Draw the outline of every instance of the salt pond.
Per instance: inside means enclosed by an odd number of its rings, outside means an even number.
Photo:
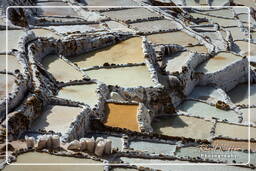
[[[21,70],[21,66],[16,57],[12,55],[7,55],[8,61],[8,71],[14,72],[17,69]],[[0,71],[6,70],[6,55],[0,55]]]
[[[50,55],[46,57],[45,57],[42,62],[47,71],[51,73],[58,81],[66,81],[75,80],[79,80],[83,78],[83,74],[70,65],[68,63],[61,59],[56,55]]]
[[[7,41],[6,38],[6,31],[0,31],[0,42],[2,42],[1,46],[0,47],[0,52],[5,52],[6,50],[6,42],[8,45],[8,51],[12,49],[17,49],[18,47],[18,42],[21,37],[21,36],[25,35],[25,32],[22,30],[8,30],[8,42],[5,41]]]
[[[107,118],[105,124],[105,125],[115,127],[126,128],[133,131],[139,131],[137,119],[137,113],[138,105],[132,105],[120,104],[108,103],[106,104]]]
[[[142,39],[139,37],[135,37],[121,42],[112,46],[108,47],[95,51],[78,56],[70,57],[69,59],[76,64],[81,68],[85,68],[93,66],[101,66],[105,63],[113,64],[111,63],[118,64],[136,63],[140,63],[144,62],[144,55],[142,47]]]
[[[88,74],[90,78],[97,79],[100,81],[110,85],[117,85],[123,87],[134,87],[141,86],[148,87],[153,86],[155,85],[151,79],[151,75],[146,66],[135,66],[131,67],[127,67],[117,68],[107,69],[91,70],[86,72],[86,74]]]
[[[215,56],[214,57],[209,59],[208,61],[204,62],[197,67],[195,71],[202,72],[208,73],[217,71],[224,68],[224,67],[229,65],[234,62],[242,59],[242,58],[231,53],[222,52],[220,53],[219,53]]]
[[[0,74],[0,99],[3,99],[6,95],[6,85],[8,88],[8,93],[12,92],[12,88],[14,84],[15,80],[15,77],[11,76],[13,75],[8,75],[8,84],[6,84],[6,74]]]
[[[41,115],[33,122],[32,127],[33,130],[44,129],[47,131],[52,130],[55,132],[59,132],[63,134],[67,131],[72,121],[79,115],[82,110],[81,108],[64,106],[48,106],[47,110]]]
[[[167,64],[166,69],[167,72],[171,73],[177,71],[181,72],[182,70],[182,66],[184,66],[186,62],[189,58],[189,55],[190,53],[186,51],[184,52],[179,52],[165,57],[164,60],[165,60]]]
[[[34,29],[30,30],[33,31],[37,37],[54,37],[52,38],[58,39],[61,37],[52,31],[47,29],[42,28],[40,29]]]
[[[182,116],[172,116],[164,118],[158,120],[154,120],[152,123],[152,127],[153,127],[155,133],[157,133],[170,136],[182,136],[188,138],[202,139],[206,139],[210,137],[210,132],[213,125],[213,123],[206,121],[205,120],[192,117]],[[203,129],[200,128],[205,128]]]
[[[82,102],[91,106],[92,108],[96,103],[97,105],[98,96],[96,92],[97,86],[97,84],[85,84],[83,85],[76,85],[64,87],[60,90],[57,96],[57,97],[67,99],[74,101]]]
[[[215,88],[210,86],[196,86],[193,90],[189,96],[189,97],[202,100],[208,100],[216,103],[217,101],[218,100],[225,101],[225,97],[218,91],[219,90]]]

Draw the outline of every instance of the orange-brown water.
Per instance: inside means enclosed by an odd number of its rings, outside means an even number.
[[[107,103],[106,107],[107,109],[108,114],[106,123],[105,124],[105,125],[115,127],[126,128],[133,131],[139,131],[137,120],[137,111],[138,105],[129,105],[121,104]]]

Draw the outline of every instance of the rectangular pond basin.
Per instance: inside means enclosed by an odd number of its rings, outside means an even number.
[[[6,74],[0,74],[0,100],[5,98],[6,94],[6,87],[8,87],[8,93],[11,93],[12,92],[12,88],[14,84],[15,80],[15,77],[11,75],[8,75],[8,84],[6,84]]]
[[[217,123],[215,133],[216,136],[222,135],[224,137],[237,138],[244,139],[248,139],[248,126],[242,126],[233,124],[221,123]],[[252,127],[251,128],[251,138],[256,138],[256,128]]]
[[[63,134],[66,133],[66,132],[71,124],[80,113],[82,110],[82,108],[65,106],[59,106],[55,105],[57,106],[49,106],[45,112],[35,120],[32,124],[32,128],[33,130],[44,129],[47,131],[51,130],[55,132],[59,132]]]
[[[17,69],[21,70],[21,66],[16,57],[16,56],[11,55],[7,55],[8,61],[8,71],[14,72]],[[6,55],[0,55],[0,71],[6,70]]]
[[[8,30],[8,50],[15,49],[19,48],[18,47],[18,42],[21,36],[25,35],[25,32],[22,30]],[[0,48],[0,52],[5,52],[7,47],[6,46],[6,31],[0,31],[0,42],[2,42]]]
[[[54,30],[58,33],[62,34],[67,33],[78,32],[82,33],[94,31],[99,30],[97,31],[101,30],[98,28],[100,28],[98,24],[88,24],[86,25],[70,25],[56,26],[52,26],[46,27],[53,30]]]
[[[246,55],[246,57],[249,53],[248,54],[249,48],[248,46],[249,44],[247,41],[235,41],[234,43],[238,46],[239,50],[238,48],[238,52],[242,53],[242,55]],[[250,43],[250,54],[252,56],[256,56],[256,44]]]
[[[216,139],[212,141],[212,145],[215,146],[223,147],[222,148],[223,150],[227,150],[232,147],[233,148],[245,150],[248,150],[248,141],[238,141],[230,140],[220,139]],[[250,146],[251,150],[256,151],[256,144],[255,142],[251,142]]]
[[[238,114],[236,113],[232,110],[227,111],[219,109],[213,106],[209,105],[205,103],[189,100],[185,101],[178,107],[178,109],[187,113],[192,116],[197,116],[202,117],[208,119],[212,119],[212,117],[218,118],[220,120],[227,120],[230,122],[238,122]]]
[[[78,56],[74,56],[69,58],[72,62],[76,64],[81,68],[87,68],[93,66],[103,66],[104,63],[115,64],[139,63],[145,62],[144,61],[144,55],[142,47],[142,39],[139,37],[135,37],[127,40],[122,41],[112,46],[108,47],[88,53]]]
[[[96,79],[109,85],[117,85],[123,87],[134,87],[141,86],[148,87],[153,86],[155,85],[151,79],[151,74],[146,66],[134,66],[132,67],[126,67],[107,69],[103,69],[86,71],[86,74],[92,79]]]
[[[195,52],[200,53],[208,53],[208,50],[205,46],[201,45],[195,45],[197,46],[192,46],[186,47],[188,50],[195,53]]]
[[[230,97],[232,102],[236,104],[243,104],[248,105],[249,102],[248,87],[249,89],[248,84],[240,84],[234,88],[230,91],[228,93],[229,97]],[[256,84],[251,84],[250,87],[250,99],[251,105],[256,105]]]
[[[66,62],[60,58],[56,55],[50,55],[46,57],[45,57],[42,62],[43,65],[46,69],[49,72],[54,76],[56,80],[66,82],[66,81],[75,80],[79,80],[83,78],[83,73],[77,70]]]
[[[208,100],[214,103],[216,103],[218,100],[225,101],[225,97],[219,92],[218,93],[218,89],[215,88],[210,86],[196,86],[193,90],[191,94],[190,93],[189,97],[202,100],[207,100],[208,102]]]
[[[186,46],[190,44],[197,44],[198,42],[198,40],[193,37],[182,31],[175,31],[177,32],[172,32],[162,33],[152,34],[148,36],[147,35],[148,41],[149,39],[152,43],[159,44],[175,44],[183,46]]]
[[[230,31],[233,38],[233,40],[244,39],[249,39],[250,36],[248,34],[246,37],[245,32],[242,32],[241,28],[237,27],[228,27],[230,28],[225,28],[225,30]]]
[[[160,32],[158,31],[163,30],[178,29],[179,28],[179,24],[174,21],[170,20],[163,19],[165,20],[161,20],[149,21],[141,22],[130,24],[131,28],[135,29],[141,32]]]
[[[181,72],[182,70],[182,66],[184,66],[186,62],[189,58],[189,52],[185,51],[186,52],[179,52],[174,54],[168,55],[170,56],[165,56],[166,64],[167,62],[166,71],[170,73],[177,71]]]
[[[160,143],[145,141],[131,141],[129,147],[134,149],[135,150],[141,151],[145,151],[149,153],[162,154],[170,155],[174,155],[174,153],[176,150],[176,145],[175,145]]]
[[[242,59],[242,58],[238,56],[231,53],[222,52],[220,53],[219,53],[215,56],[207,61],[200,64],[199,65],[196,69],[197,72],[201,72],[208,73],[215,72],[221,69],[222,69],[227,66],[234,62]]]
[[[138,126],[137,117],[137,113],[138,105],[131,105],[121,104],[107,103],[106,106],[107,118],[105,124],[105,125],[109,126],[114,127],[126,128],[133,131],[140,131]]]
[[[64,87],[59,91],[57,97],[71,100],[73,101],[82,102],[86,104],[87,104],[92,107],[96,104],[97,104],[98,97],[96,92],[97,86],[97,84],[85,84],[83,85],[76,85]]]
[[[104,12],[102,14],[107,16],[113,19],[124,21],[131,20],[142,19],[146,19],[152,17],[160,17],[160,15],[156,13],[152,12],[147,9],[143,8],[134,8],[132,9],[125,9],[116,11],[112,11]]]
[[[157,120],[159,121],[153,120],[152,125],[153,128],[155,133],[171,136],[174,136],[198,139],[206,139],[210,137],[210,133],[212,126],[213,128],[213,123],[205,120],[192,117],[182,116],[172,116],[164,118]],[[203,128],[205,129],[200,129]]]
[[[101,162],[90,159],[85,159],[72,157],[58,156],[47,154],[48,153],[29,152],[18,156],[17,160],[14,164],[31,163],[35,164],[38,163],[42,163],[47,165],[23,165],[24,166],[18,165],[9,165],[3,170],[6,171],[18,171],[16,170],[23,171],[52,171],[59,171],[57,170],[66,171],[71,171],[69,170],[75,171],[88,170],[92,171],[96,171],[103,170],[103,166],[98,165],[98,166],[94,164],[101,164]],[[53,163],[62,164],[63,162],[63,165],[49,165],[46,164],[49,163]],[[91,165],[75,165],[76,164],[82,164],[87,163]],[[73,164],[75,164],[73,165],[64,165],[65,163]]]
[[[107,0],[109,1],[103,0],[86,0],[86,2],[88,5],[89,6],[138,6],[138,3],[134,2],[136,1],[130,0]]]

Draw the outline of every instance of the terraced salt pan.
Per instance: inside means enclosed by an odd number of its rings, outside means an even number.
[[[91,106],[92,107],[94,107],[95,104],[97,104],[98,97],[96,92],[97,86],[97,84],[87,84],[83,85],[76,85],[64,87],[60,90],[57,96],[57,97],[67,99],[74,101],[82,102]]]
[[[247,126],[243,126],[231,124],[223,123],[217,123],[215,133],[216,136],[222,135],[223,136],[233,138],[248,139],[248,128]],[[256,128],[252,127],[251,128],[251,138],[256,138]]]
[[[110,139],[112,142],[112,147],[120,149],[122,148],[122,142],[121,137],[114,136],[103,134],[97,134],[89,133],[84,136],[88,138],[94,137],[95,139],[99,137],[101,137],[105,139]]]
[[[233,2],[237,4],[243,5],[249,7],[255,7],[255,2],[250,0],[234,0]]]
[[[6,74],[0,74],[0,100],[4,98],[6,95],[6,87],[8,87],[8,93],[11,93],[12,92],[12,88],[14,84],[15,80],[15,77],[11,76],[13,75],[8,75],[8,84],[6,84]]]
[[[189,115],[194,116],[198,116],[209,119],[212,119],[212,117],[217,118],[220,120],[224,120],[226,119],[230,122],[238,122],[238,114],[231,110],[227,111],[221,110],[213,106],[209,105],[205,103],[189,100],[188,101],[184,101],[178,108],[180,110],[188,113]]]
[[[223,17],[223,16],[228,17],[234,17],[232,9],[222,9],[220,10],[214,10],[206,11],[203,13],[207,13],[211,15]]]
[[[189,6],[208,6],[208,4],[207,0],[186,0],[186,5]]]
[[[91,70],[86,72],[89,76],[90,78],[97,79],[100,81],[110,85],[117,85],[123,87],[134,87],[141,86],[148,87],[156,85],[152,82],[150,73],[147,68],[146,66],[134,66],[132,67],[127,67],[107,69]]]
[[[22,30],[8,30],[8,50],[15,49],[19,48],[18,47],[18,42],[21,36],[22,36],[26,33]],[[6,50],[6,31],[0,31],[0,42],[2,42],[0,48],[0,52],[5,52]]]
[[[61,81],[79,80],[83,78],[83,74],[64,61],[61,59],[56,55],[49,55],[43,59],[42,63],[48,72],[49,72],[54,76],[56,80]]]
[[[237,151],[231,151],[213,150],[209,150],[210,148],[206,146],[207,147],[186,147],[178,149],[176,153],[178,157],[183,157],[187,156],[192,157],[201,157],[202,159],[206,159],[224,161],[226,161],[231,164],[234,159],[237,163],[247,163],[248,161],[248,153]],[[230,155],[230,157],[222,157],[225,155]],[[214,155],[223,155],[221,156],[216,156]],[[221,147],[217,145],[216,147]]]
[[[256,108],[252,108],[248,109],[243,109],[239,110],[243,113],[243,123],[252,123],[256,124]],[[249,117],[249,109],[250,111],[250,120]]]
[[[166,56],[165,59],[167,64],[166,69],[167,72],[171,73],[177,71],[181,72],[182,70],[182,66],[184,66],[186,62],[187,60],[188,62],[189,56],[189,52],[185,51],[186,52],[180,52],[173,54],[169,56]]]
[[[112,171],[137,171],[137,169],[123,168],[113,168]]]
[[[39,9],[39,14],[43,16],[78,16],[76,12],[73,10],[71,6],[69,7],[71,8],[51,8],[43,7]],[[68,4],[61,1],[57,2],[47,2],[37,3],[37,6],[64,6],[68,6]]]
[[[52,130],[55,132],[59,132],[63,134],[67,131],[70,125],[80,113],[82,110],[81,108],[64,106],[49,106],[46,111],[33,122],[31,127],[33,130],[44,129],[47,131]]]
[[[57,156],[48,154],[47,153],[29,152],[18,156],[16,164],[27,163],[45,163],[43,164],[52,163],[58,163],[56,164],[66,163],[75,164],[88,163],[92,165],[22,165],[24,166],[18,165],[9,165],[3,170],[6,171],[18,171],[16,170],[23,171],[36,171],[34,170],[41,171],[46,171],[44,170],[51,171],[55,171],[59,170],[64,171],[71,171],[69,170],[75,171],[88,170],[92,171],[96,171],[103,170],[103,166],[97,165],[94,164],[102,164],[98,161],[96,161],[89,159],[84,159],[72,157]]]
[[[125,25],[115,21],[106,21],[105,23],[107,24],[108,28],[112,31],[116,31],[129,32],[133,32],[133,30],[129,28]]]
[[[177,44],[183,46],[187,46],[191,44],[197,44],[198,42],[198,40],[182,31],[178,31],[176,32],[160,33],[154,34],[147,36],[148,40],[149,40],[153,43],[160,44]]]
[[[230,140],[220,139],[216,139],[212,141],[212,145],[215,146],[222,147],[223,150],[227,150],[231,147],[235,149],[249,150],[248,149],[248,141],[238,141]],[[256,149],[256,144],[255,142],[251,142],[250,145],[251,150],[255,151]]]
[[[115,11],[103,12],[102,14],[107,16],[111,18],[112,19],[117,19],[123,21],[131,20],[142,19],[146,19],[152,17],[160,17],[160,15],[156,13],[154,13],[144,8],[133,8],[131,9],[126,9]]]
[[[141,32],[159,32],[161,30],[165,30],[176,29],[180,28],[179,24],[174,21],[168,20],[156,20],[154,21],[149,21],[136,23],[130,24],[131,28],[135,29]]]
[[[135,149],[133,150],[146,151],[150,153],[163,154],[169,155],[173,155],[176,149],[176,145],[166,144],[160,143],[156,143],[144,141],[131,141],[129,147]]]
[[[241,57],[235,55],[231,53],[230,53],[223,52],[219,53],[215,56],[214,57],[209,59],[208,61],[204,62],[197,67],[196,70],[197,72],[201,72],[208,73],[217,71],[224,68],[225,67],[236,61],[241,60]]]
[[[249,22],[248,13],[246,14],[239,14],[238,16],[240,21],[248,23]],[[250,19],[252,23],[253,19],[253,18],[251,17]]]
[[[8,71],[14,72],[17,69],[21,70],[21,66],[16,57],[17,56],[9,55],[7,56],[8,60]],[[6,70],[6,55],[0,55],[0,71],[2,71]]]
[[[112,46],[108,47],[95,51],[78,56],[71,57],[69,58],[72,62],[76,64],[81,68],[87,68],[93,66],[101,66],[105,63],[113,64],[111,63],[118,64],[136,63],[140,63],[144,62],[144,55],[142,47],[142,39],[139,37],[135,37],[121,42]]]
[[[224,29],[230,31],[233,38],[233,40],[244,39],[249,39],[249,35],[246,36],[244,32],[242,32],[241,28],[237,27],[232,27]]]
[[[107,103],[106,106],[107,118],[105,124],[105,125],[109,126],[114,127],[126,128],[133,131],[139,131],[137,119],[137,113],[138,105],[131,105],[121,104]]]
[[[236,104],[244,104],[248,105],[249,101],[248,98],[249,94],[248,96],[248,84],[240,84],[234,88],[230,91],[229,90],[228,94],[230,97],[232,102]],[[256,104],[256,84],[251,84],[250,87],[250,99],[251,104]]]
[[[47,29],[32,29],[32,30],[35,34],[37,37],[52,37],[56,39],[59,39],[60,37],[60,36],[54,33],[54,32]]]
[[[208,86],[196,86],[193,90],[191,94],[189,96],[192,98],[204,100],[207,100],[212,101],[216,103],[217,101],[218,100],[225,101],[225,99],[222,94],[220,94],[216,88]]]
[[[157,133],[170,136],[177,136],[181,137],[182,136],[188,138],[202,139],[206,139],[210,137],[210,132],[213,125],[211,122],[196,118],[184,116],[169,116],[171,117],[161,119],[158,121],[154,120],[152,123],[152,127],[153,127],[155,133]],[[205,129],[200,129],[203,128]]]
[[[235,44],[239,47],[242,52],[243,50],[243,55],[247,55],[249,54],[248,51],[248,42],[244,41],[235,41]],[[250,55],[252,56],[256,56],[256,44],[250,43]]]

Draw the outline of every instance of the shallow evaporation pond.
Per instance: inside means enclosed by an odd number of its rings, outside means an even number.
[[[140,63],[144,62],[144,55],[142,47],[142,39],[139,37],[135,37],[127,40],[122,41],[119,43],[112,46],[108,47],[95,51],[81,55],[77,56],[74,56],[69,58],[72,62],[76,64],[81,68],[85,68],[93,66],[101,66],[105,63],[113,64],[119,64],[136,63]]]
[[[249,101],[248,95],[249,97],[248,90],[248,84],[244,83],[246,84],[240,84],[238,85],[230,91],[228,93],[232,102],[236,104],[243,104],[248,105]],[[250,87],[250,99],[251,105],[256,104],[256,84],[251,84]]]
[[[118,168],[113,168],[112,171],[139,171],[137,169],[125,168],[124,168],[118,167],[120,168],[116,167]]]
[[[8,75],[8,84],[6,84],[6,74],[0,74],[0,100],[4,98],[6,95],[6,87],[8,87],[8,93],[11,93],[13,89],[13,85],[15,84],[15,77],[11,75]]]
[[[142,19],[146,19],[152,17],[160,17],[160,15],[156,13],[152,12],[145,8],[135,8],[131,9],[126,9],[114,11],[103,12],[102,14],[107,16],[113,19],[115,19],[123,21],[131,20]]]
[[[196,101],[189,100],[185,100],[178,108],[178,109],[187,113],[192,116],[197,116],[202,117],[208,119],[212,119],[212,117],[218,118],[220,120],[227,120],[230,122],[238,122],[238,117],[239,115],[232,110],[227,111],[219,109],[215,107],[205,103]]]
[[[233,2],[237,4],[239,4],[249,7],[255,7],[255,2],[251,0],[234,0]]]
[[[126,128],[133,131],[139,131],[139,129],[137,119],[137,113],[138,105],[117,104],[111,103],[107,103],[106,106],[106,113],[107,113],[105,125],[109,126],[114,127]]]
[[[216,147],[217,147],[217,146],[222,148],[223,150],[227,150],[231,147],[235,149],[249,150],[248,149],[248,141],[240,141],[230,140],[220,139],[216,139],[212,141],[212,145]],[[252,151],[256,151],[256,142],[250,142],[250,147]]]
[[[249,48],[248,45],[249,43],[245,41],[235,41],[235,44],[238,46],[242,53],[242,55],[247,55],[249,54],[248,52]],[[256,56],[256,44],[250,43],[250,54],[252,56]]]
[[[165,56],[166,64],[167,62],[166,71],[170,73],[177,71],[181,72],[182,70],[182,66],[184,66],[186,62],[189,58],[189,55],[190,53],[186,51],[184,52],[179,52],[174,54],[168,55],[170,56]]]
[[[19,63],[17,58],[15,57],[17,56],[11,55],[7,55],[8,61],[8,71],[14,72],[17,69],[21,70],[21,64]],[[0,71],[6,70],[6,55],[0,55]]]
[[[146,141],[131,141],[129,147],[134,149],[135,150],[142,151],[146,151],[150,153],[163,154],[170,155],[174,155],[174,153],[176,150],[176,145],[166,144],[162,143],[158,143]]]
[[[83,74],[79,71],[77,70],[66,62],[60,58],[56,55],[50,55],[46,57],[45,57],[42,62],[47,71],[51,73],[55,78],[56,80],[61,81],[79,80],[83,78]]]
[[[61,8],[61,6],[68,6],[68,4],[61,1],[57,2],[47,2],[37,3],[37,6],[57,6],[60,8],[51,8],[43,7],[39,8],[39,15],[48,16],[78,16],[78,15],[73,9],[71,5],[69,8],[64,8],[66,7]]]
[[[21,30],[8,30],[8,50],[15,49],[19,48],[18,47],[18,42],[21,37],[25,35],[25,31]],[[7,47],[6,46],[6,31],[0,31],[0,40],[2,43],[0,47],[0,52],[5,52]]]
[[[219,53],[215,56],[209,59],[208,61],[204,62],[197,67],[195,71],[207,73],[212,72],[214,72],[224,68],[225,67],[236,61],[241,60],[242,58],[238,56],[231,53],[230,53],[223,52]]]
[[[121,137],[109,135],[97,133],[89,133],[84,136],[87,138],[89,138],[94,137],[95,139],[99,137],[101,137],[105,139],[110,139],[112,142],[112,147],[120,149],[122,149],[122,142]]]
[[[248,126],[242,126],[233,124],[221,123],[217,123],[215,133],[216,136],[218,136],[222,135],[224,137],[237,138],[244,139],[248,139]],[[251,128],[251,138],[256,138],[256,128],[252,127]]]
[[[249,108],[251,109],[245,108],[247,109],[240,109],[240,110],[243,114],[243,123],[249,124],[247,123],[252,123],[256,125],[256,108]],[[249,117],[249,109],[250,111],[250,120]]]
[[[181,26],[176,22],[172,20],[168,20],[164,19],[162,20],[148,21],[135,23],[131,24],[130,23],[131,28],[135,29],[141,32],[157,32],[165,30],[175,30],[180,28]]]
[[[197,44],[198,42],[198,40],[184,32],[180,31],[178,31],[176,32],[160,33],[154,34],[147,36],[148,40],[149,40],[153,43],[160,44],[177,44],[183,46],[188,46],[190,44]]]
[[[229,17],[233,18],[234,16],[232,9],[223,9],[221,10],[212,10],[204,12],[205,13],[209,13],[211,15],[223,17],[223,16],[228,17]]]
[[[88,24],[86,25],[72,25],[56,26],[51,26],[47,27],[48,29],[55,30],[57,33],[62,34],[66,34],[74,32],[78,33],[77,32],[83,33],[87,32],[96,31],[96,30],[100,31],[100,29],[98,28],[100,28],[98,24]]]
[[[202,45],[199,45],[195,46],[186,47],[189,51],[193,52],[202,53],[208,53],[208,49],[204,46]]]
[[[129,32],[133,32],[133,30],[129,28],[125,25],[121,23],[114,21],[106,21],[105,23],[107,24],[108,28],[112,31],[118,31]]]
[[[192,158],[194,157],[195,158],[199,157],[203,159],[207,159],[217,161],[217,160],[222,161],[226,161],[231,164],[234,159],[237,163],[246,163],[248,160],[248,153],[243,152],[239,151],[229,151],[219,150],[215,150],[209,146],[203,146],[201,147],[184,147],[176,150],[176,155],[180,157],[184,157],[188,156]],[[214,155],[221,155],[225,156],[230,155],[230,157],[217,157]],[[215,144],[216,146],[214,147],[221,147],[217,145],[219,144]]]
[[[242,32],[241,28],[237,27],[228,27],[230,28],[225,28],[225,30],[230,31],[233,38],[233,40],[245,39],[249,39],[250,36],[248,34],[246,37],[245,32]]]
[[[47,131],[51,130],[55,132],[59,132],[63,134],[66,133],[66,132],[71,124],[76,118],[80,113],[82,110],[82,108],[65,106],[48,106],[47,110],[35,120],[32,124],[32,128],[33,130],[44,129]]]
[[[218,91],[219,90],[215,88],[210,86],[197,86],[193,89],[192,93],[189,96],[192,98],[214,102],[215,102],[216,104],[217,100],[225,101],[225,97]]]
[[[202,119],[192,117],[184,116],[171,116],[169,117],[168,117],[156,120],[157,119],[153,120],[152,125],[153,128],[155,133],[171,136],[176,136],[180,137],[182,136],[187,138],[202,139],[206,139],[210,137],[210,132],[213,125],[213,123]],[[205,128],[203,129],[200,128]]]
[[[141,86],[148,87],[153,86],[155,85],[151,79],[151,75],[146,66],[134,66],[132,67],[126,67],[107,69],[91,70],[86,72],[90,78],[99,80],[100,81],[110,85],[117,85],[123,87],[134,87]]]
[[[58,39],[61,37],[52,31],[47,29],[32,29],[32,30],[35,34],[37,37],[52,37],[56,39]]]
[[[186,0],[186,5],[189,6],[205,6],[203,5],[208,6],[208,4],[207,0]]]
[[[45,163],[43,164],[52,163],[56,163],[61,165],[11,165],[5,166],[7,167],[3,170],[6,171],[18,171],[16,170],[23,171],[51,171],[55,171],[59,170],[64,171],[78,171],[85,170],[96,171],[103,170],[103,166],[92,165],[93,164],[102,164],[101,162],[90,159],[84,159],[72,157],[58,156],[47,154],[48,153],[29,152],[18,156],[17,160],[14,164],[31,163],[35,163],[33,164],[40,163]],[[92,164],[90,165],[71,165],[73,164],[87,164],[85,163]],[[68,164],[66,163],[72,164],[70,165],[65,165],[63,164]]]
[[[82,85],[76,85],[63,87],[59,92],[57,96],[57,97],[74,101],[81,102],[82,102],[91,106],[92,107],[97,104],[98,96],[96,92],[97,88],[97,84],[86,84]]]

